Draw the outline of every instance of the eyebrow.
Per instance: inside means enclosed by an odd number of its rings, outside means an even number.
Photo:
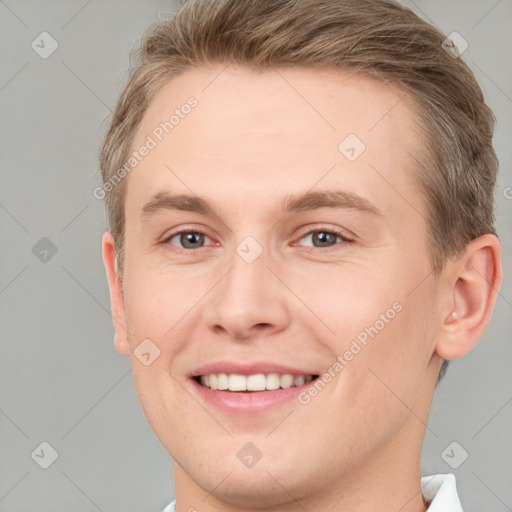
[[[322,208],[352,209],[378,217],[384,217],[384,213],[368,200],[354,193],[342,190],[306,192],[302,194],[285,196],[283,207],[283,214],[304,211],[310,211]],[[167,191],[163,191],[154,195],[142,208],[142,216],[143,220],[155,214],[163,211],[174,210],[193,212],[217,218],[213,208],[208,201],[195,195],[183,194],[173,194]]]

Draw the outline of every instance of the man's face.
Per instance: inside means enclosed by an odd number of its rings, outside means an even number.
[[[170,82],[157,95],[142,120],[133,148],[139,148],[151,138],[156,143],[129,175],[125,207],[126,216],[124,306],[127,335],[119,328],[117,346],[123,353],[131,353],[135,381],[142,406],[155,433],[177,463],[177,483],[189,477],[218,496],[258,497],[262,505],[318,492],[364,467],[383,468],[389,459],[409,456],[395,450],[422,439],[428,412],[428,401],[441,363],[433,348],[436,333],[438,281],[432,276],[427,243],[426,206],[412,177],[413,155],[421,146],[409,98],[402,91],[361,76],[344,72],[292,69],[256,73],[244,68],[191,70]],[[223,372],[245,375],[277,373],[280,385],[289,386],[291,374],[299,385],[285,390],[249,391],[209,390],[192,377]],[[188,195],[208,203],[212,212],[173,208],[163,196]],[[272,386],[276,377],[231,378],[232,386],[247,382]],[[177,110],[182,114],[168,135],[157,128]],[[300,375],[320,375],[318,380],[302,384]],[[181,109],[191,95],[198,101],[196,107]],[[305,194],[312,196],[299,203],[296,199]]]

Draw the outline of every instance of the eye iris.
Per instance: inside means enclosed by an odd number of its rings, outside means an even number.
[[[204,235],[200,233],[189,232],[187,233],[181,234],[180,239],[180,243],[186,248],[197,248],[197,246],[201,246],[204,242]]]
[[[333,233],[325,232],[320,231],[313,234],[313,242],[318,241],[320,244],[320,246],[327,246],[331,244],[335,244],[337,235]]]

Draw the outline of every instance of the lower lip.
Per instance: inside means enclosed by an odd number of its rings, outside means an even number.
[[[272,409],[278,406],[296,399],[298,394],[314,383],[316,379],[301,386],[292,387],[287,389],[280,389],[268,391],[246,392],[218,391],[201,385],[196,380],[191,378],[190,380],[194,388],[205,401],[212,404],[227,413],[234,414],[254,415],[263,413]]]

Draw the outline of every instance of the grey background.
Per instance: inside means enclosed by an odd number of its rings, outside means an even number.
[[[113,345],[113,329],[109,309],[109,294],[101,256],[101,236],[106,226],[103,204],[91,195],[98,183],[97,152],[111,110],[127,77],[130,48],[135,47],[149,24],[171,13],[174,4],[158,0],[4,1],[0,1],[1,37],[0,96],[0,161],[2,167],[0,189],[1,262],[0,281],[0,511],[159,511],[174,495],[171,459],[158,442],[145,419],[134,388],[129,359],[117,353]],[[465,512],[512,510],[512,381],[510,369],[512,350],[511,224],[512,202],[504,193],[512,184],[511,159],[512,107],[512,1],[417,0],[403,2],[446,33],[459,32],[470,44],[463,56],[475,72],[498,119],[495,143],[502,166],[496,194],[498,226],[503,245],[505,278],[490,327],[479,345],[466,357],[452,363],[444,380],[437,389],[424,444],[423,474],[455,472]],[[48,31],[60,46],[51,56],[44,60],[30,46],[42,31]],[[58,452],[58,459],[47,469],[42,469],[30,454],[45,440]],[[41,261],[32,250],[46,236],[58,250]],[[460,463],[466,450],[470,456],[455,470],[450,467],[441,454],[456,440],[452,460]]]

